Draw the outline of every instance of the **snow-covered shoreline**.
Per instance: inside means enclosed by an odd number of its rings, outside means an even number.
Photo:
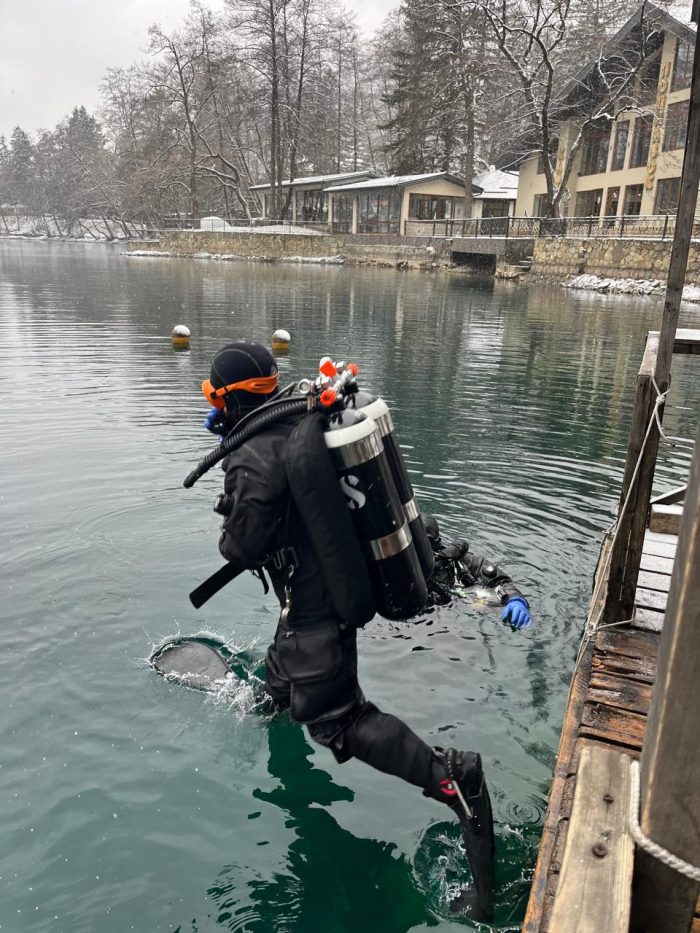
[[[142,258],[146,257],[199,259],[223,261],[279,262],[284,263],[309,264],[342,265],[345,260],[341,255],[328,256],[285,256],[281,257],[265,256],[252,257],[232,254],[201,252],[184,254],[169,251],[153,250],[133,250],[123,253],[128,257]]]
[[[562,283],[562,287],[581,290],[594,291],[600,293],[621,294],[654,297],[664,296],[665,288],[665,283],[660,279],[646,280],[641,280],[625,278],[616,278],[604,277],[591,274],[582,274]],[[700,287],[695,285],[685,285],[683,292],[682,300],[700,303]]]

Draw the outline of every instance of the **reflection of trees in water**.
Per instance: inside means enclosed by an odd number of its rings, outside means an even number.
[[[296,834],[288,849],[285,869],[265,879],[242,860],[225,866],[207,892],[218,910],[218,923],[232,930],[244,930],[253,933],[307,933],[314,930],[329,933],[381,928],[389,933],[402,933],[421,923],[432,923],[422,895],[416,890],[410,865],[394,845],[357,837],[341,828],[325,808],[336,801],[353,799],[352,791],[334,784],[330,776],[309,762],[311,749],[301,728],[282,717],[269,723],[269,774],[280,782],[272,791],[255,790],[254,797],[279,808],[285,815],[285,825]]]

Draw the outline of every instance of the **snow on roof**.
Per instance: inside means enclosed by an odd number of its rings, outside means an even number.
[[[498,170],[492,167],[491,169],[474,177],[473,184],[483,189],[482,193],[474,196],[480,199],[494,199],[515,200],[517,196],[518,180],[518,173]]]
[[[375,174],[368,170],[362,171],[303,177],[298,177],[292,180],[286,180],[282,182],[282,187],[315,184],[325,185],[329,182],[369,177]],[[251,186],[251,190],[271,189],[271,183],[262,183]]]
[[[381,188],[402,187],[426,181],[443,179],[462,187],[464,183],[461,178],[448,172],[435,172],[423,174],[379,177],[351,184],[337,185],[324,189],[332,193],[337,192]]]

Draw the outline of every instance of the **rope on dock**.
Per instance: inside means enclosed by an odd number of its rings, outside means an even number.
[[[652,840],[642,831],[639,821],[640,795],[640,767],[638,761],[632,760],[630,768],[632,783],[630,796],[629,831],[635,842],[640,848],[673,870],[694,881],[700,883],[700,868],[696,867],[670,852]]]
[[[636,482],[643,457],[644,451],[652,430],[655,423],[661,438],[670,443],[674,444],[664,431],[661,423],[660,410],[666,401],[668,390],[662,393],[656,381],[652,375],[652,381],[656,394],[656,401],[646,431],[625,499],[610,530],[615,529],[611,543],[608,549],[603,567],[597,570],[597,584],[590,604],[594,607],[599,598],[601,589],[605,580],[611,557],[619,532],[621,521],[628,507]],[[579,666],[586,647],[601,626],[601,621],[604,607],[601,606],[595,619],[589,621],[580,643],[574,669],[574,674]],[[628,622],[633,620],[624,620]]]

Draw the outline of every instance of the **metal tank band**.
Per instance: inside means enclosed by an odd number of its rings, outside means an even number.
[[[369,541],[368,544],[374,559],[379,560],[394,556],[409,547],[412,543],[412,539],[406,524],[397,531],[384,536],[384,537]]]

